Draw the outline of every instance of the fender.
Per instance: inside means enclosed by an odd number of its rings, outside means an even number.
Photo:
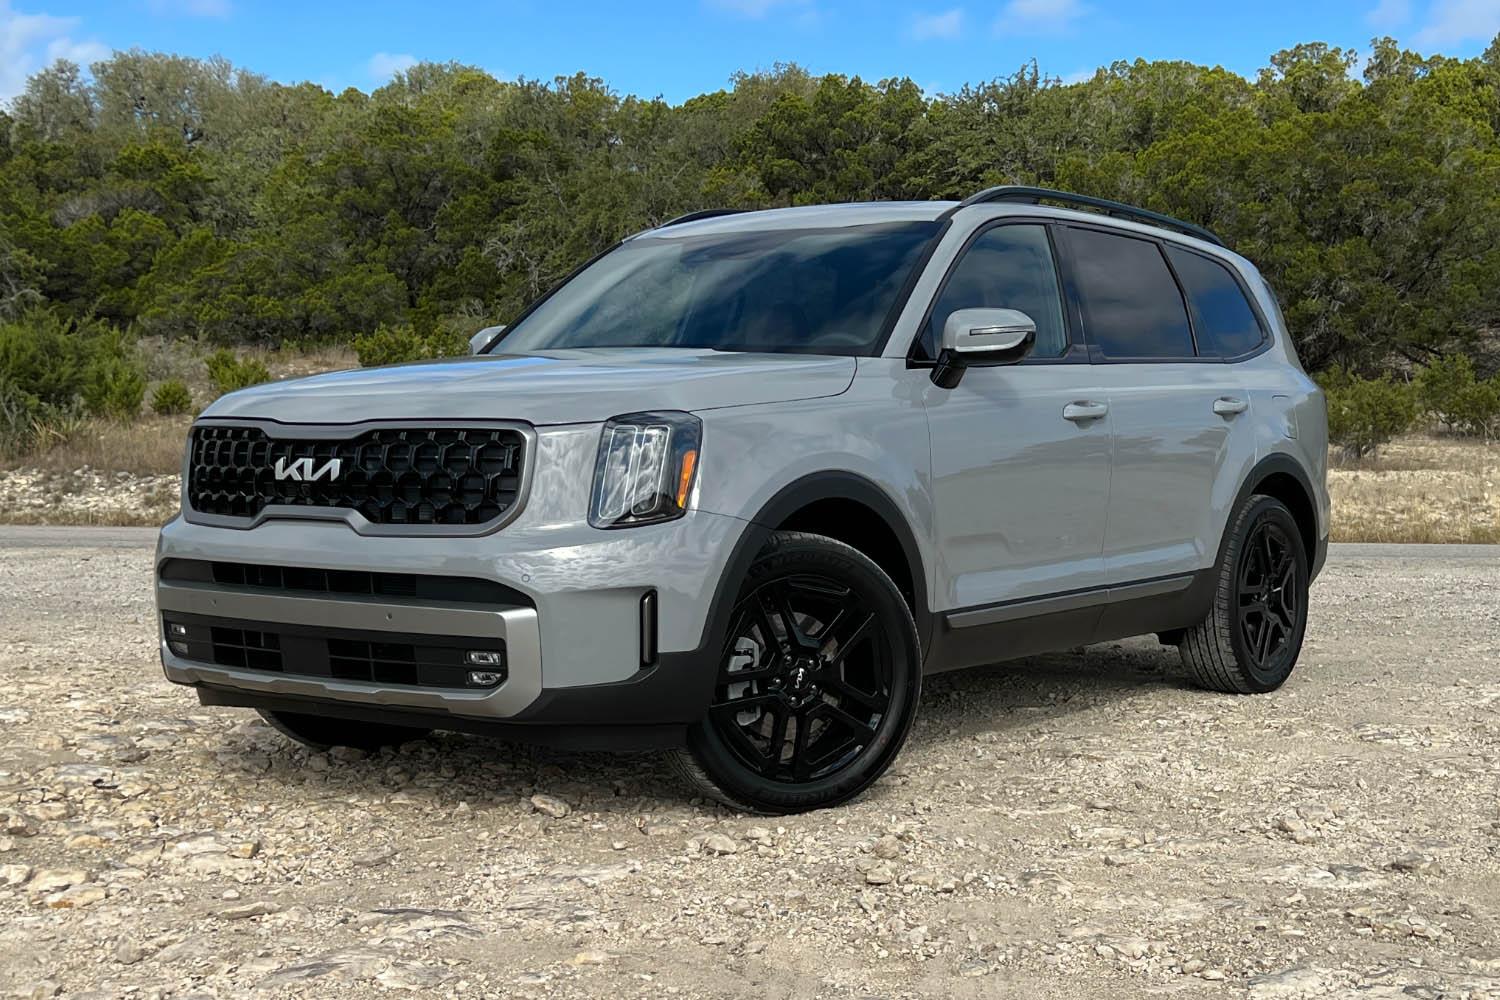
[[[1299,486],[1308,509],[1312,513],[1313,527],[1311,539],[1302,539],[1308,547],[1309,583],[1318,576],[1326,560],[1327,548],[1327,535],[1317,523],[1318,509],[1314,488],[1303,466],[1292,456],[1282,451],[1266,455],[1254,465],[1241,484],[1232,507],[1230,517],[1241,508],[1254,491],[1256,486],[1268,477],[1277,474],[1285,474],[1295,480]],[[1225,548],[1228,544],[1227,526],[1214,566],[1221,565]]]

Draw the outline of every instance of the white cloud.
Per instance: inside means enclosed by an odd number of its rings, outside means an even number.
[[[1093,79],[1097,75],[1098,69],[1080,69],[1060,77],[1060,84],[1066,86],[1087,82]]]
[[[148,0],[148,9],[157,16],[183,15],[197,17],[227,18],[231,12],[231,0]]]
[[[1021,35],[1060,34],[1066,33],[1076,22],[1092,10],[1080,0],[1009,0],[995,22],[996,33]]]
[[[1373,27],[1383,30],[1393,29],[1406,23],[1411,17],[1411,0],[1379,0],[1376,6],[1365,14],[1365,20]]]
[[[60,17],[47,14],[29,14],[12,9],[9,0],[0,0],[0,102],[8,101],[23,91],[28,77],[60,58],[66,58],[87,68],[90,63],[106,57],[111,53],[108,47],[94,39],[78,40],[73,36],[81,21],[76,17]]]
[[[916,16],[912,23],[911,36],[917,40],[940,39],[953,39],[959,36],[963,28],[964,14],[962,8],[954,8],[940,13]]]
[[[383,82],[389,79],[398,73],[403,73],[416,64],[418,60],[411,54],[403,53],[395,54],[383,52],[379,52],[371,57],[367,65],[367,69],[371,78]]]
[[[807,0],[707,0],[708,6],[742,17],[752,19],[762,19],[775,8],[801,7],[806,5]]]
[[[1429,49],[1441,46],[1451,46],[1473,41],[1487,42],[1500,32],[1500,0],[1435,0],[1421,29],[1412,40],[1417,47]]]

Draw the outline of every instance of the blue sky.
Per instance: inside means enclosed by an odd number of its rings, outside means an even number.
[[[1034,56],[1048,74],[1072,80],[1118,58],[1186,59],[1252,74],[1276,50],[1311,39],[1364,50],[1372,36],[1390,34],[1412,48],[1461,56],[1477,54],[1500,30],[1500,0],[1238,0],[1234,3],[1088,0],[935,0],[929,3],[857,2],[850,0],[685,0],[681,3],[512,0],[464,3],[297,0],[0,0],[0,101],[15,96],[28,74],[60,56],[85,64],[115,49],[141,48],[205,57],[219,53],[239,65],[283,81],[311,80],[336,90],[350,85],[369,91],[414,60],[454,60],[481,66],[498,76],[546,78],[581,70],[603,77],[619,91],[678,100],[725,85],[731,73],[793,60],[817,72],[841,72],[865,77],[908,76],[931,92],[1006,74]]]

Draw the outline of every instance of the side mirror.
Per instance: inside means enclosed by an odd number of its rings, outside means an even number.
[[[497,342],[506,329],[505,324],[483,328],[472,336],[469,341],[470,355],[476,355],[483,354]]]
[[[1035,343],[1036,323],[1025,313],[1014,309],[971,308],[956,310],[949,315],[943,327],[938,359],[931,376],[934,384],[949,389],[957,387],[968,365],[979,364],[988,366],[1015,364],[1027,356]]]

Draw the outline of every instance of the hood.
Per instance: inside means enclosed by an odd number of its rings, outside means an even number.
[[[850,385],[857,365],[854,358],[816,355],[734,353],[691,349],[636,348],[571,350],[524,355],[483,356],[331,373],[262,385],[223,396],[205,410],[204,417],[270,419],[287,423],[351,423],[374,419],[514,419],[538,425],[599,422],[620,414],[653,409],[696,411],[732,406],[789,401],[841,394]]]

